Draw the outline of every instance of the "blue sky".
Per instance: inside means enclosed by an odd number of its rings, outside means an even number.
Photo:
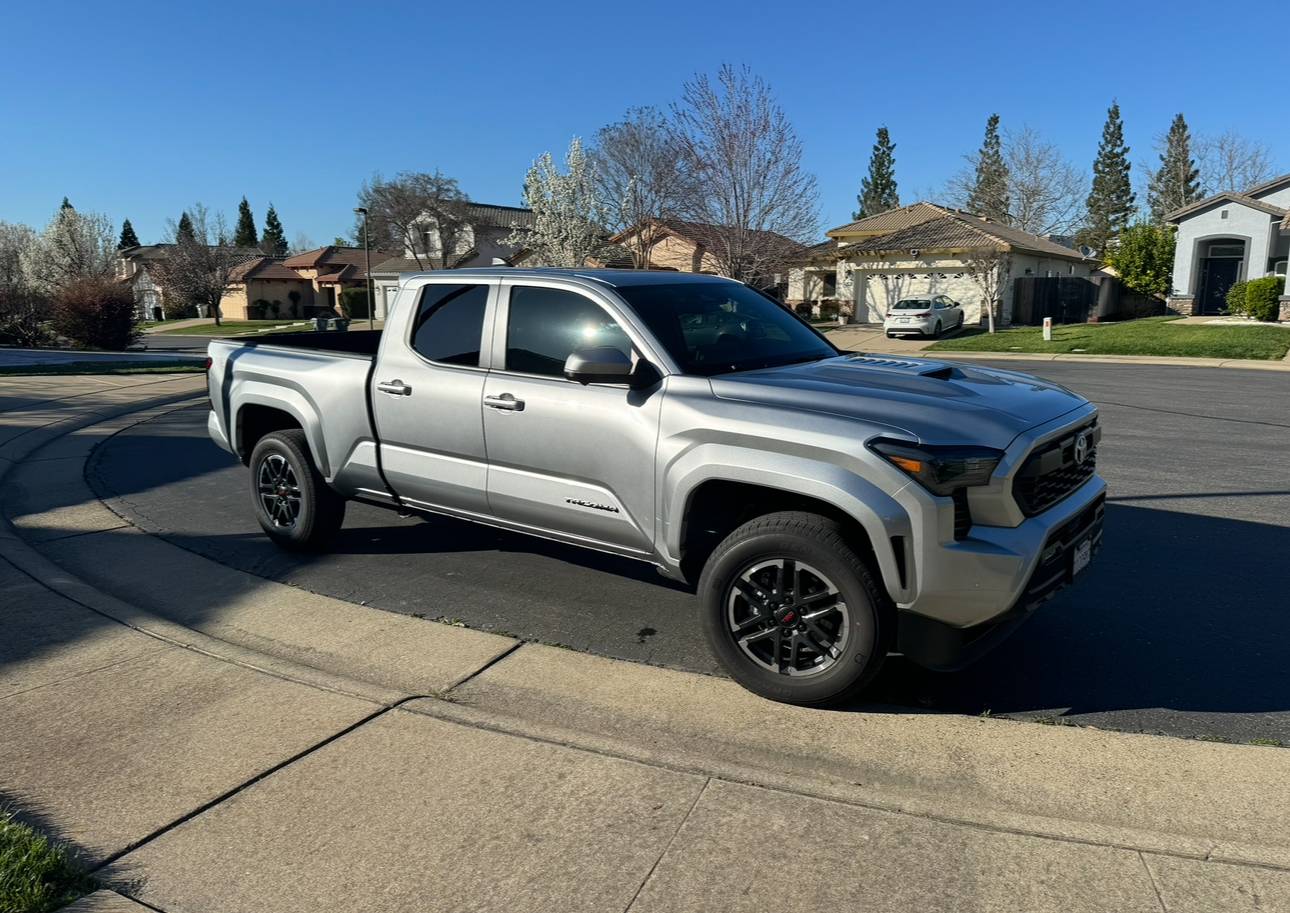
[[[1118,97],[1136,170],[1176,111],[1184,111],[1194,132],[1237,131],[1271,145],[1278,170],[1290,170],[1290,120],[1286,115],[1286,2],[1247,2],[1235,7],[1193,2],[1035,3],[702,2],[663,7],[636,4],[227,2],[97,4],[44,1],[9,8],[0,57],[0,219],[43,226],[66,194],[78,208],[131,219],[144,243],[159,240],[167,221],[196,199],[231,216],[245,193],[259,221],[272,200],[291,239],[300,231],[320,245],[349,230],[357,185],[374,172],[442,169],[478,201],[516,205],[528,164],[545,149],[563,152],[572,134],[587,137],[634,105],[667,106],[694,71],[714,71],[722,62],[747,63],[771,83],[805,145],[806,165],[819,179],[822,229],[848,220],[878,124],[887,124],[896,143],[897,175],[904,202],[939,187],[979,142],[987,114],[998,110],[1005,126],[1032,125],[1083,168],[1092,163],[1107,105]],[[1239,43],[1216,40],[1239,32]]]

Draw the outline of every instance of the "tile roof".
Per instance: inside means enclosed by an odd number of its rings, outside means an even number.
[[[883,235],[864,239],[837,249],[838,256],[846,256],[851,253],[906,252],[913,249],[936,250],[968,248],[1009,249],[1069,259],[1082,260],[1087,259],[1080,252],[1045,238],[1014,228],[955,211],[947,211],[946,215]]]
[[[230,272],[229,279],[234,282],[243,282],[249,279],[284,279],[306,281],[295,271],[286,267],[280,259],[262,256],[252,259],[240,264]]]
[[[331,274],[344,273],[347,266],[355,267],[353,272],[344,274],[345,280],[361,280],[365,278],[366,251],[362,248],[331,245],[295,255],[281,262],[290,269],[313,269]],[[371,249],[370,253],[373,264],[389,259],[395,255],[391,252],[375,249]]]
[[[1257,198],[1264,194],[1276,191],[1290,185],[1290,173],[1286,173],[1278,176],[1249,188],[1244,191],[1243,195],[1251,197]]]
[[[720,246],[722,226],[676,219],[657,220],[669,231],[709,250]],[[752,230],[749,233],[773,244],[781,246],[788,252],[796,254],[804,250],[805,246],[781,234],[772,231]]]
[[[826,234],[833,238],[840,234],[881,234],[899,230],[936,218],[941,217],[954,210],[924,201],[920,201],[910,205],[869,216],[829,230]]]
[[[1229,191],[1216,194],[1169,213],[1166,217],[1166,221],[1175,222],[1225,201],[1248,207],[1272,215],[1283,216],[1287,213],[1287,209],[1267,203],[1245,194],[1241,194]],[[1259,192],[1266,192],[1269,188],[1265,185],[1260,185]]]
[[[471,202],[467,204],[466,211],[467,221],[473,226],[487,226],[508,228],[515,227],[526,229],[533,227],[535,217],[532,209]]]

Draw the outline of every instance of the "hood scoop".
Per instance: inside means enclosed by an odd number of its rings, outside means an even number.
[[[849,363],[895,373],[948,380],[955,376],[955,367],[939,361],[903,359],[871,354],[858,354],[846,357]]]

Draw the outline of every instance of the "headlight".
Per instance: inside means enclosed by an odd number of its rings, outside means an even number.
[[[869,442],[869,447],[936,495],[949,496],[958,488],[986,485],[1004,454],[992,448],[972,446],[944,446],[924,445],[879,438]]]

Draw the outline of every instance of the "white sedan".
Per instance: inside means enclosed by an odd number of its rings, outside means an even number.
[[[884,329],[888,339],[900,334],[918,334],[935,337],[947,330],[955,330],[962,326],[965,314],[961,305],[943,294],[926,298],[902,299],[892,307],[884,321]]]

